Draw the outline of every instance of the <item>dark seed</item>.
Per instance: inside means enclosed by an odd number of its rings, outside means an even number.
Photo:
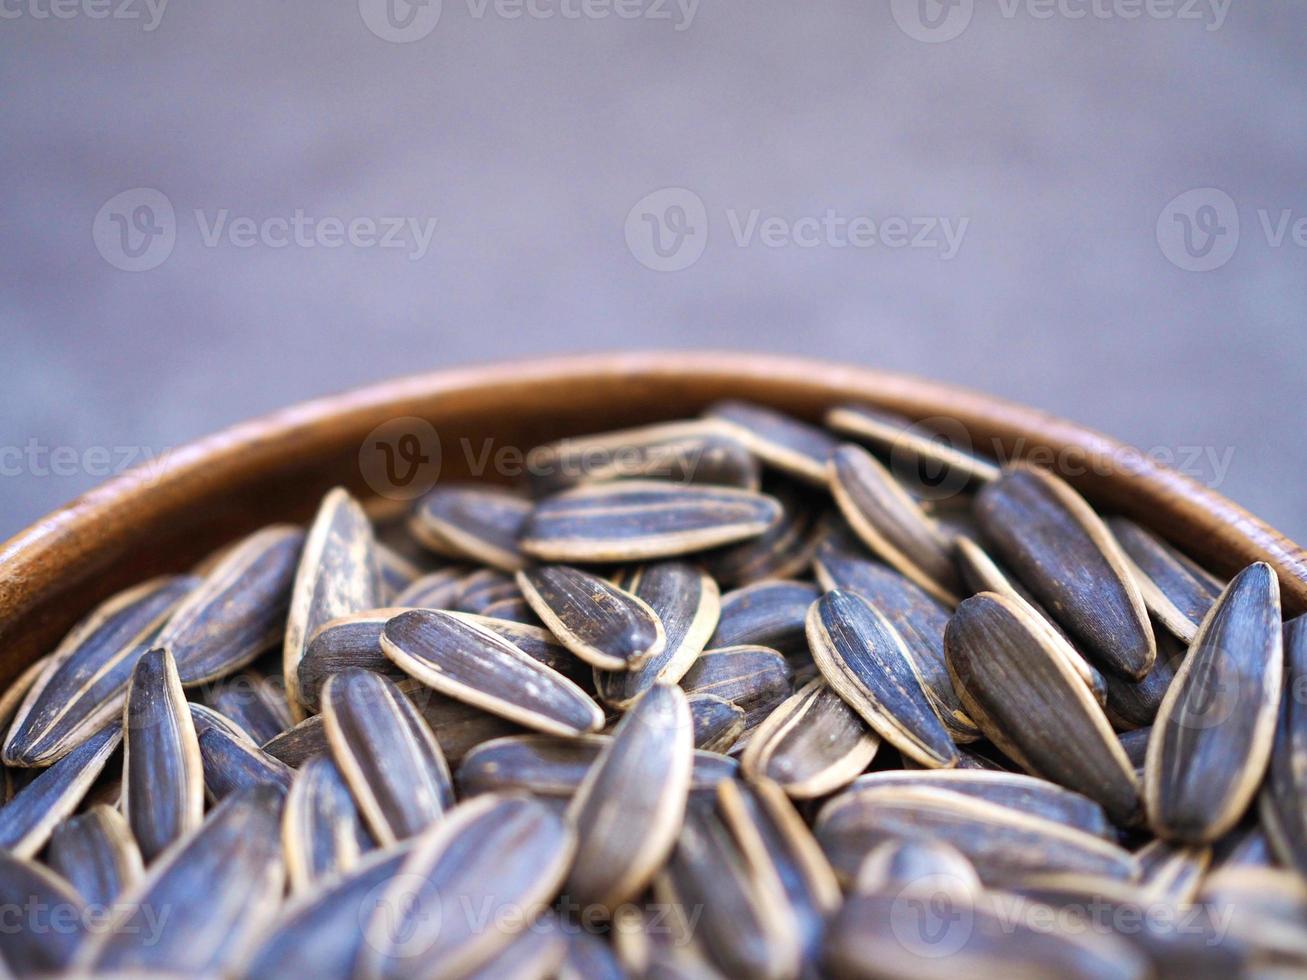
[[[733,586],[742,586],[768,579],[783,579],[802,576],[808,569],[819,540],[821,514],[825,505],[815,506],[809,496],[786,484],[770,485],[766,489],[781,504],[782,516],[771,528],[757,537],[705,553],[701,559],[706,569],[718,582]]]
[[[494,569],[483,569],[469,574],[463,581],[455,605],[457,610],[469,613],[484,614],[485,610],[495,604],[506,600],[521,598],[521,592],[512,576]]]
[[[946,632],[947,663],[956,689],[968,713],[996,746],[1028,772],[1084,794],[1102,805],[1114,821],[1123,827],[1139,820],[1139,786],[1133,769],[1103,712],[1069,662],[1072,654],[1057,651],[1066,641],[1028,606],[993,593],[982,593],[961,603]]]
[[[924,692],[954,741],[960,743],[976,741],[979,731],[963,709],[948,674],[944,646],[944,637],[950,616],[945,607],[908,579],[886,566],[851,555],[835,546],[826,545],[819,550],[816,569],[818,580],[826,590],[840,590],[858,594],[876,608],[890,623],[903,641],[917,667]]]
[[[846,785],[866,769],[876,754],[881,741],[864,723],[857,713],[821,678],[810,682],[774,710],[757,729],[741,757],[741,765],[748,779],[771,779],[788,794],[798,799],[808,799],[828,794]]]
[[[739,738],[746,738],[792,691],[792,673],[784,658],[774,650],[758,646],[737,646],[704,651],[681,680],[681,687],[689,694],[713,694],[742,708],[745,713],[745,731]]]
[[[211,812],[199,830],[184,842],[166,852],[134,890],[125,896],[107,931],[93,936],[78,956],[79,965],[99,973],[144,971],[210,975],[227,973],[249,954],[249,943],[266,927],[279,905],[284,885],[279,829],[279,819],[283,795],[277,787],[261,786],[231,795]]]
[[[830,463],[829,476],[832,494],[843,515],[865,545],[880,558],[940,601],[950,605],[956,604],[960,585],[951,554],[952,540],[927,515],[885,468],[860,446],[842,445],[836,451]]]
[[[754,537],[767,531],[781,516],[781,506],[774,498],[751,491],[732,488],[665,484],[647,481],[622,481],[566,491],[538,503],[524,531],[521,546],[528,554],[543,561],[568,563],[641,561],[695,552]]]
[[[48,865],[68,881],[88,905],[109,907],[124,890],[132,886],[141,877],[143,866],[140,851],[127,823],[119,811],[105,804],[97,804],[82,814],[68,818],[53,831],[46,856]]]
[[[657,479],[672,482],[722,485],[758,489],[758,464],[740,442],[722,433],[721,426],[705,419],[652,425],[639,428],[572,438],[534,448],[527,456],[532,489],[538,497],[576,486],[622,479]]]
[[[693,743],[696,748],[725,753],[745,731],[746,719],[744,710],[724,699],[711,694],[698,694],[687,699],[693,726]]]
[[[290,715],[280,677],[273,679],[256,673],[245,673],[220,683],[210,696],[209,701],[213,708],[239,726],[258,744],[265,743],[291,727]]]
[[[72,813],[95,781],[121,740],[121,726],[115,722],[84,741],[54,764],[41,772],[0,809],[0,848],[22,858],[32,857],[44,846],[55,826]]]
[[[285,689],[293,720],[302,720],[304,714],[299,694],[298,666],[306,651],[308,641],[322,625],[335,618],[380,606],[384,588],[375,551],[375,541],[371,524],[360,506],[344,489],[336,488],[324,497],[304,545],[294,584],[285,631],[283,666]]]
[[[824,595],[809,611],[807,629],[812,656],[826,681],[878,735],[912,758],[931,768],[955,767],[959,759],[956,748],[924,692],[916,664],[895,629],[866,600],[856,594],[835,590]]]
[[[1124,518],[1108,518],[1107,524],[1131,563],[1146,606],[1156,619],[1174,635],[1187,643],[1192,641],[1203,619],[1222,591],[1222,583],[1149,531]]]
[[[787,474],[815,485],[823,485],[825,481],[825,465],[838,442],[823,430],[763,406],[739,401],[721,401],[711,406],[706,413],[707,417],[720,424],[765,463]]]
[[[440,554],[459,559],[470,559],[495,568],[511,572],[523,567],[525,563],[516,542],[533,505],[525,498],[501,489],[476,486],[441,486],[429,493],[420,503],[409,525],[414,537],[425,546]]]
[[[1137,863],[1127,851],[1097,836],[1007,807],[941,790],[895,787],[876,790],[851,791],[834,797],[818,814],[815,832],[834,869],[846,880],[853,880],[864,857],[879,844],[896,839],[946,842],[967,856],[987,885],[1001,884],[1031,873],[1054,871],[1077,871],[1130,880],[1138,875]]]
[[[179,601],[195,586],[196,580],[189,577],[157,579],[122,593],[102,604],[68,634],[33,684],[14,717],[4,744],[3,762],[12,766],[46,766],[59,759],[120,715],[128,681],[137,658],[149,647]]]
[[[1258,562],[1237,574],[1208,613],[1160,708],[1149,743],[1144,784],[1151,826],[1160,837],[1190,843],[1209,843],[1233,827],[1248,808],[1266,770],[1274,738],[1283,674],[1283,650],[1278,579],[1268,565]]]
[[[544,566],[517,573],[517,583],[528,603],[558,640],[578,657],[602,670],[635,670],[664,651],[666,641],[663,624],[652,608],[642,599],[593,574],[565,566]]]
[[[1300,616],[1284,626],[1284,641],[1286,670],[1277,726],[1267,780],[1261,796],[1260,811],[1263,825],[1276,854],[1282,862],[1307,877],[1307,706],[1303,703],[1302,694],[1307,684],[1307,616]]]
[[[278,525],[263,529],[233,547],[210,569],[203,580],[180,604],[153,645],[167,647],[173,655],[183,685],[190,686],[232,673],[283,640],[292,586],[306,535],[300,528]]]
[[[1180,642],[1168,634],[1158,634],[1158,653],[1152,668],[1143,680],[1136,682],[1109,672],[1103,675],[1106,688],[1106,701],[1104,706],[1108,719],[1119,730],[1152,726],[1167,691],[1182,663],[1186,649]]]
[[[1146,675],[1156,655],[1155,641],[1144,602],[1121,549],[1101,519],[1068,484],[1045,470],[1017,464],[977,494],[975,512],[986,538],[1008,566],[1068,633],[1105,667],[1137,680]]]
[[[454,803],[451,775],[438,743],[418,711],[390,680],[371,672],[350,668],[330,678],[323,692],[325,729],[332,755],[375,839],[384,846],[420,833]]]
[[[454,565],[429,573],[412,582],[402,591],[396,594],[392,601],[395,606],[414,608],[450,609],[456,603],[462,588],[462,580],[466,577],[468,570],[465,566]]]
[[[602,701],[613,707],[625,709],[656,682],[678,683],[703,650],[718,621],[720,606],[720,594],[716,581],[692,566],[681,562],[663,562],[639,567],[622,579],[623,588],[649,605],[661,623],[665,634],[665,642],[662,652],[650,658],[640,667],[623,671],[594,671],[595,687]]]
[[[348,786],[336,765],[330,758],[320,756],[309,760],[296,775],[287,796],[283,816],[283,838],[288,880],[293,893],[306,893],[322,882],[351,871],[374,843],[364,827]]]
[[[868,443],[889,461],[890,470],[897,475],[910,473],[925,486],[960,491],[990,482],[999,476],[998,467],[966,450],[953,446],[944,433],[933,432],[903,416],[869,406],[842,405],[831,409],[824,420],[830,428]]]
[[[121,807],[146,863],[152,860],[168,846],[201,825],[203,820],[205,780],[195,728],[172,655],[164,648],[145,652],[137,661],[129,686],[123,721],[124,740]]]
[[[380,639],[384,653],[407,673],[444,694],[520,724],[546,732],[569,735],[595,731],[603,726],[603,712],[593,700],[564,676],[539,663],[500,636],[480,626],[449,613],[422,610],[407,612],[388,622]]]
[[[673,685],[657,684],[639,699],[619,724],[573,797],[567,814],[584,846],[579,849],[567,883],[567,892],[581,903],[611,910],[636,895],[662,866],[675,843],[684,813],[690,785],[694,749],[690,716],[684,693]]]
[[[203,769],[206,794],[210,800],[217,802],[238,791],[269,784],[285,791],[291,784],[293,773],[286,765],[261,750],[238,727],[224,719],[224,724],[216,724],[198,714],[196,705],[192,705],[191,710],[196,729]]]
[[[41,865],[12,854],[0,852],[0,905],[5,911],[2,950],[5,976],[52,976],[64,973],[84,938],[85,906],[81,896],[59,875]]]
[[[807,654],[805,624],[808,607],[820,596],[820,590],[810,583],[786,580],[770,580],[751,584],[722,596],[719,621],[708,645],[713,648],[754,645],[768,647],[787,655]]]
[[[463,976],[485,965],[512,943],[516,931],[512,917],[554,896],[572,860],[576,839],[566,823],[544,804],[525,798],[482,796],[460,805],[417,841],[398,874],[374,903],[375,910],[365,925],[357,970],[365,976],[392,977],[422,975]]]

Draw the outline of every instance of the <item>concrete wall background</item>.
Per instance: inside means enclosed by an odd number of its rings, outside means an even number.
[[[154,453],[264,410],[389,375],[512,356],[597,349],[713,346],[812,354],[959,381],[1064,414],[1146,448],[1201,449],[1196,473],[1300,541],[1307,540],[1307,452],[1299,408],[1307,359],[1307,232],[1303,164],[1307,138],[1305,5],[1046,0],[767,3],[622,0],[625,19],[606,1],[433,0],[425,8],[378,1],[194,4],[115,0],[104,19],[97,0],[74,0],[55,18],[48,0],[5,0],[0,30],[0,161],[6,203],[0,235],[0,538],[101,480],[125,446]],[[401,247],[285,245],[268,220],[299,212],[309,221],[404,218]],[[850,244],[848,220],[875,219],[875,244]],[[64,476],[49,471],[49,453],[65,446],[78,460]],[[896,246],[894,217],[903,218],[923,247]],[[428,247],[410,230],[437,219]]]

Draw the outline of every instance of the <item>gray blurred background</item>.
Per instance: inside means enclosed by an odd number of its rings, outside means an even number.
[[[810,354],[948,379],[1047,408],[1174,459],[1300,541],[1307,540],[1307,448],[1298,404],[1307,357],[1307,69],[1305,4],[1175,0],[856,0],[789,4],[715,0],[375,0],[196,3],[135,0],[6,0],[0,8],[0,161],[6,203],[0,237],[0,537],[7,536],[124,465],[254,414],[386,376],[514,356],[601,349],[702,346]]]

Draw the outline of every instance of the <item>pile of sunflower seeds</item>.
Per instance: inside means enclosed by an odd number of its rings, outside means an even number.
[[[822,429],[758,406],[722,402],[699,418],[536,447],[526,486],[438,485],[401,525],[377,527],[344,489],[328,493],[310,527],[270,526],[214,554],[189,573],[152,580],[103,602],[0,698],[4,799],[0,821],[0,975],[139,973],[236,977],[620,978],[999,977],[1115,978],[1303,975],[1307,946],[1307,621],[1282,622],[1277,577],[1259,562],[1223,583],[1141,525],[1098,513],[1055,473],[1019,463],[998,467],[905,420],[857,405],[833,408]]]

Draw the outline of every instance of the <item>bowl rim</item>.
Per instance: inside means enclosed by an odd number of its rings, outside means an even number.
[[[279,453],[315,453],[359,433],[366,433],[389,417],[437,412],[455,403],[465,410],[502,411],[579,391],[735,392],[742,389],[767,395],[760,400],[810,416],[815,406],[860,401],[917,418],[944,415],[1022,456],[1041,447],[1057,453],[1078,453],[1086,460],[1112,460],[1112,470],[1067,478],[1092,500],[1134,516],[1148,514],[1145,523],[1218,570],[1227,573],[1258,559],[1268,562],[1279,574],[1287,611],[1307,608],[1307,551],[1273,528],[1209,487],[1098,431],[1031,407],[948,383],[885,370],[820,361],[814,358],[737,351],[639,351],[525,359],[454,367],[364,385],[249,419],[169,451],[149,467],[138,467],[105,481],[0,544],[0,644],[20,643],[25,630],[46,637],[54,628],[51,617],[69,622],[67,613],[53,610],[58,593],[86,583],[189,497],[250,485]],[[15,659],[7,650],[0,674],[13,673]]]

